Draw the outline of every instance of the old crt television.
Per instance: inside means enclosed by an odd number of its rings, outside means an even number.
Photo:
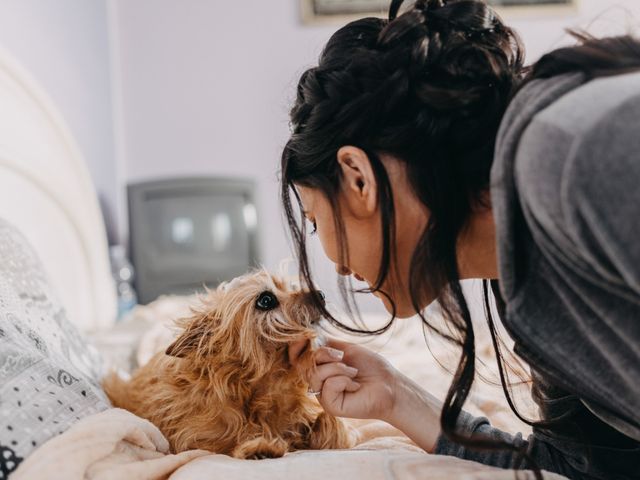
[[[128,189],[130,255],[135,271],[135,285],[140,303],[148,303],[163,294],[190,294],[203,290],[203,285],[214,287],[221,282],[242,274],[259,264],[258,231],[254,183],[248,180],[221,178],[176,178],[131,184]]]

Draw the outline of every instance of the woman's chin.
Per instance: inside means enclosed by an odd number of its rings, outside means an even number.
[[[395,317],[400,319],[404,319],[413,317],[418,313],[411,307],[412,308],[402,309],[401,308],[397,309]]]
[[[395,302],[395,313],[391,302],[387,298],[381,295],[376,295],[381,301],[389,314],[395,314],[395,318],[403,319],[412,317],[416,315],[417,313],[411,304],[406,305]]]

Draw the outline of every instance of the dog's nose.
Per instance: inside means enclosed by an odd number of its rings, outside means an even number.
[[[316,290],[306,293],[306,295],[310,304],[312,305],[314,304],[314,300],[319,300],[323,307],[326,303],[325,298],[326,298],[324,293],[320,290]]]

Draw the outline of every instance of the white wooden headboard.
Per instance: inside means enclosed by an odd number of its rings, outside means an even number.
[[[101,330],[112,325],[116,314],[116,301],[114,285],[111,279],[105,230],[96,194],[86,166],[69,129],[51,101],[25,70],[5,51],[0,48],[0,217],[14,224],[26,236],[38,253],[66,309],[70,320],[85,332]]]

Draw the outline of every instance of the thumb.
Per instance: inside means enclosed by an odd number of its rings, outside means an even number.
[[[350,377],[341,375],[328,378],[323,384],[321,396],[321,403],[326,410],[335,415],[338,415],[342,413],[343,402],[345,393],[349,393],[357,391],[360,387],[359,383],[352,380]]]
[[[333,337],[328,337],[325,345],[342,351],[355,344],[352,343],[337,339]]]

